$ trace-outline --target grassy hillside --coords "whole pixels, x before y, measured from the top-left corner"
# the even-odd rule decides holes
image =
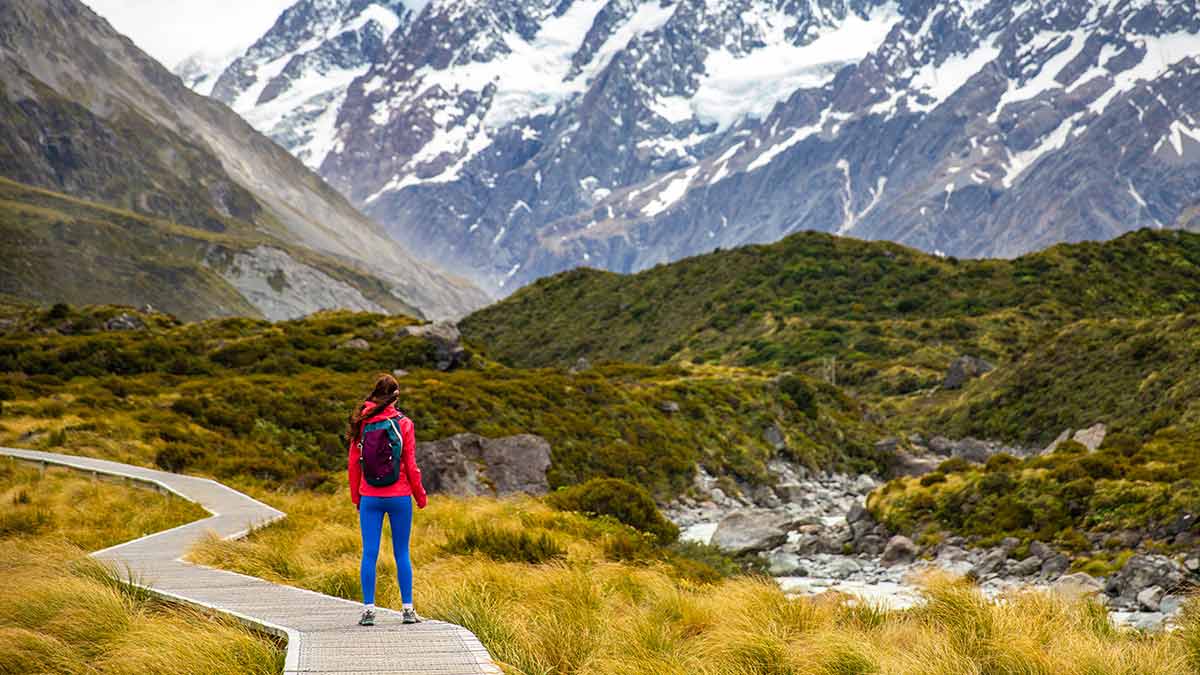
[[[954,463],[936,475],[893,482],[872,498],[872,507],[883,521],[900,531],[933,534],[944,531],[995,541],[1006,536],[1053,541],[1078,552],[1086,551],[1124,530],[1137,531],[1150,546],[1190,550],[1194,545],[1186,518],[1200,512],[1200,371],[1200,316],[1192,314],[1148,319],[1085,320],[1071,324],[1012,363],[956,392],[943,392],[906,401],[903,416],[912,428],[939,429],[953,436],[995,437],[1040,449],[1065,429],[1079,429],[1103,422],[1109,431],[1098,451],[1091,453],[1077,444],[1065,444],[1052,454],[1029,459],[995,458],[985,467]]]
[[[553,447],[550,481],[555,487],[607,476],[629,479],[664,499],[687,490],[697,464],[732,480],[758,483],[769,480],[764,464],[777,452],[763,434],[773,424],[787,437],[793,458],[811,465],[869,469],[880,465],[872,445],[883,433],[861,406],[831,386],[803,377],[715,366],[663,367],[610,365],[579,372],[509,369],[475,354],[470,367],[448,372],[434,370],[436,357],[428,342],[402,332],[410,318],[339,312],[274,324],[240,318],[177,325],[162,317],[148,317],[145,331],[99,331],[111,307],[81,310],[28,311],[9,318],[11,332],[0,336],[0,440],[209,473],[220,477],[255,476],[270,482],[289,482],[345,466],[345,450],[340,439],[347,413],[368,391],[376,372],[403,368],[401,405],[416,423],[419,440],[431,440],[467,431],[492,436],[531,432],[546,437]],[[366,351],[341,347],[354,338],[368,341]]]
[[[0,178],[0,248],[12,252],[0,272],[0,295],[48,305],[58,302],[91,303],[149,304],[187,320],[219,316],[261,316],[260,310],[221,276],[218,261],[264,244],[288,252],[293,258],[359,290],[363,296],[390,311],[415,314],[417,310],[396,298],[388,284],[331,258],[270,239],[237,220],[215,216],[206,229],[193,228],[27,186]]]
[[[905,393],[934,385],[955,355],[966,352],[996,360],[1011,359],[1069,321],[1085,318],[1157,315],[1196,310],[1200,305],[1200,234],[1144,230],[1108,242],[1062,245],[1014,260],[960,260],[931,256],[890,243],[860,241],[816,233],[799,233],[772,245],[743,247],[688,259],[628,276],[581,269],[538,281],[503,301],[469,316],[463,323],[464,332],[502,362],[515,366],[567,365],[579,357],[652,363],[689,361],[805,369],[816,374],[834,357],[837,383],[886,394]]]
[[[1179,630],[1148,635],[1113,628],[1102,605],[1092,600],[1029,592],[1009,594],[1001,603],[990,602],[968,584],[930,577],[923,586],[927,604],[911,610],[890,612],[842,598],[792,599],[785,596],[773,580],[743,576],[717,580],[696,580],[692,568],[654,553],[629,555],[628,534],[612,524],[552,511],[533,500],[455,500],[435,497],[415,518],[412,552],[415,570],[414,598],[418,611],[429,617],[458,623],[475,632],[509,675],[642,675],[646,673],[717,675],[810,675],[886,673],[890,675],[957,675],[969,673],[1189,674],[1200,665],[1200,616],[1190,607],[1181,618]],[[339,485],[338,494],[326,496],[259,494],[289,513],[289,517],[238,542],[209,541],[192,554],[199,562],[358,600],[358,533],[354,513]],[[399,607],[393,561],[386,549],[381,556],[377,604]],[[521,539],[545,539],[539,559],[518,561],[512,552],[527,549]],[[480,522],[489,523],[486,536],[477,534]]]
[[[984,467],[949,460],[943,469],[922,477],[895,480],[873,493],[867,505],[875,515],[894,530],[934,539],[944,533],[962,534],[978,544],[994,544],[1006,537],[1015,537],[1027,543],[1037,539],[1077,554],[1077,562],[1118,555],[1117,567],[1088,569],[1091,573],[1108,574],[1125,562],[1118,556],[1139,544],[1144,550],[1181,552],[1195,550],[1195,535],[1191,524],[1200,509],[1200,491],[1195,482],[1200,473],[1200,430],[1170,427],[1141,442],[1120,434],[1110,436],[1098,450],[1090,453],[1079,443],[1067,442],[1048,455],[1018,460],[1003,454],[992,457]],[[1132,541],[1123,534],[1136,534]]]
[[[1065,429],[1081,429],[1102,421],[1110,430],[1142,440],[1171,425],[1200,429],[1200,314],[1192,313],[1145,319],[1094,319],[1070,323],[998,370],[956,392],[940,392],[932,396],[913,399],[907,407],[914,426],[937,429],[956,437],[971,435],[1043,447]]]
[[[96,673],[101,674],[192,673],[273,675],[282,669],[284,652],[278,641],[253,633],[238,623],[158,601],[145,592],[124,585],[119,574],[86,557],[85,553],[202,517],[206,512],[193,504],[145,490],[102,482],[61,468],[45,471],[0,458],[0,565],[5,583],[0,584],[0,673]]]

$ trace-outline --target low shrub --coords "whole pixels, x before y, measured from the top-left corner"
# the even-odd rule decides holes
[[[935,470],[920,477],[920,485],[926,487],[945,482],[946,480],[946,474],[939,470]]]
[[[203,458],[205,454],[203,450],[189,444],[174,442],[170,442],[156,454],[154,462],[157,467],[169,472],[182,473],[189,467],[193,465]]]
[[[1011,470],[1017,466],[1020,462],[1016,457],[1006,453],[1000,453],[990,456],[985,465],[985,471],[990,473],[994,472]]]
[[[609,516],[640,531],[654,535],[661,544],[668,544],[678,538],[679,529],[661,514],[654,501],[644,489],[621,479],[609,478],[591,479],[580,485],[564,488],[547,496],[547,502],[557,509]]]
[[[962,457],[952,457],[942,461],[938,466],[937,470],[946,474],[951,473],[965,471],[972,468],[972,464]]]

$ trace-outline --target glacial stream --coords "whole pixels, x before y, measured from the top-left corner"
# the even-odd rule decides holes
[[[998,598],[1006,592],[1027,588],[1073,593],[1094,593],[1110,605],[1110,615],[1116,624],[1152,630],[1170,625],[1170,619],[1178,610],[1183,598],[1169,595],[1155,599],[1153,608],[1104,594],[1105,580],[1068,572],[1066,557],[1043,546],[1045,561],[1032,556],[1021,561],[1011,560],[1003,548],[973,549],[955,541],[939,546],[932,556],[919,556],[911,542],[881,537],[882,528],[870,521],[865,511],[865,497],[878,484],[871,477],[824,473],[810,474],[804,469],[774,461],[771,468],[780,480],[774,491],[758,490],[751,499],[728,497],[708,474],[701,472],[695,483],[700,500],[684,497],[668,506],[665,514],[681,527],[681,540],[715,544],[731,550],[750,550],[763,557],[781,588],[788,594],[806,597],[834,591],[889,610],[909,608],[922,602],[919,584],[921,576],[938,570],[957,575],[974,574],[987,597]],[[1144,583],[1154,583],[1153,574],[1146,574]]]

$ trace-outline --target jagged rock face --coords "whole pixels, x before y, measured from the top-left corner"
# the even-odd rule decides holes
[[[195,65],[185,61],[177,71],[181,76],[198,80],[196,87],[210,87],[212,96],[224,102],[311,167],[319,167],[334,143],[334,124],[349,84],[364,73],[379,56],[385,41],[399,28],[406,25],[421,4],[408,0],[301,0],[284,11],[269,31],[244,53],[227,66],[211,83],[197,77]]]
[[[551,447],[545,439],[535,435],[525,434],[493,439],[471,434],[459,434],[441,440],[418,443],[415,457],[422,471],[423,483],[430,492],[446,493],[463,496],[501,496],[521,492],[534,495],[543,495],[549,490],[546,473],[550,465]]]
[[[264,245],[248,251],[231,254],[215,251],[211,252],[206,261],[269,321],[296,319],[321,310],[343,308],[352,310],[385,313],[385,309],[369,300],[354,286],[331,277],[320,270],[297,261],[285,251]]]
[[[1194,226],[1200,173],[1200,16],[1195,0],[1159,4],[1146,0],[958,0],[953,2],[858,0],[523,0],[504,2],[435,0],[392,32],[364,74],[347,87],[320,173],[396,235],[502,293],[549,273],[583,264],[628,272],[712,249],[768,241],[805,228],[889,240],[958,256],[1011,256],[1060,241],[1106,238],[1137,227]]]

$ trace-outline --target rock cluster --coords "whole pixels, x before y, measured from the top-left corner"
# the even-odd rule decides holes
[[[1107,434],[1107,426],[1102,423],[1096,423],[1090,427],[1074,431],[1070,429],[1066,429],[1045,448],[1041,452],[1041,454],[1048,454],[1054,451],[1059,445],[1068,440],[1073,440],[1083,445],[1090,451],[1095,451],[1103,441]]]
[[[123,312],[107,320],[104,325],[106,331],[123,331],[140,330],[145,328],[145,324],[140,317],[133,314]]]
[[[1018,458],[1032,456],[1037,453],[1034,449],[970,437],[955,440],[940,436],[934,436],[928,439],[914,433],[904,444],[897,438],[883,439],[874,445],[878,453],[890,458],[889,474],[893,477],[906,476],[918,476],[935,470],[942,461],[955,457],[974,463],[985,463],[991,456],[1004,453]]]
[[[933,567],[973,578],[989,596],[1019,586],[1054,588],[1066,593],[1095,595],[1107,604],[1116,620],[1143,628],[1158,628],[1176,612],[1193,573],[1200,572],[1200,555],[1180,563],[1163,555],[1134,555],[1121,571],[1106,579],[1070,571],[1071,560],[1066,554],[1039,540],[1023,547],[1017,538],[1009,538],[990,548],[972,547],[964,537],[950,537],[924,550],[909,538],[888,532],[864,507],[865,497],[878,483],[871,477],[815,472],[778,460],[768,465],[776,480],[772,488],[742,489],[739,495],[730,495],[717,486],[717,479],[701,470],[696,477],[694,497],[684,497],[665,508],[666,514],[683,529],[683,537],[711,543],[737,554],[760,555],[772,576],[786,578],[784,586],[821,590],[846,587],[886,594],[915,595],[905,580],[916,570]],[[950,456],[983,457],[1004,447],[994,444],[932,439],[928,445]]]

